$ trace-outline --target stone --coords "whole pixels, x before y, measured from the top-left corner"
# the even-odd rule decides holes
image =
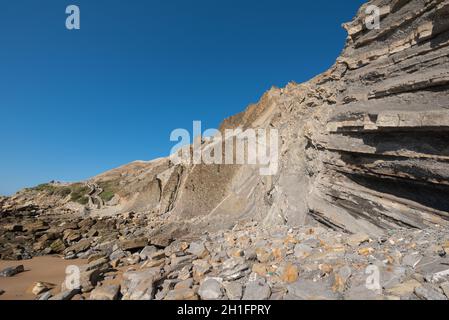
[[[266,277],[268,272],[267,270],[267,266],[264,264],[259,263],[255,263],[252,268],[252,272],[256,273],[257,274],[262,277]]]
[[[248,264],[242,261],[242,262],[236,264],[229,268],[225,268],[223,272],[220,273],[220,277],[224,279],[222,280],[229,281],[234,281],[239,279],[249,274],[250,273],[250,269]],[[228,260],[228,261],[232,259],[236,258],[232,258]],[[224,264],[225,265],[226,261]]]
[[[299,276],[298,273],[299,272],[297,266],[293,265],[294,264],[288,263],[282,270],[282,272],[280,277],[281,281],[285,282],[286,283],[293,283],[297,281]]]
[[[204,244],[204,242],[192,242],[187,250],[187,252],[191,254],[196,256],[201,259],[206,257],[209,253]]]
[[[257,258],[260,263],[266,263],[272,260],[273,259],[273,255],[271,251],[264,248],[257,248],[256,251]]]
[[[0,277],[12,277],[16,275],[25,271],[24,266],[22,265],[17,265],[19,266],[5,268],[4,270],[0,271]]]
[[[86,265],[80,267],[81,270],[83,271],[100,270],[101,272],[105,272],[110,269],[109,258],[105,257],[101,257],[103,258],[96,259],[92,261]]]
[[[135,216],[135,212],[131,211],[130,212],[126,212],[122,214],[122,218],[126,220],[129,220],[134,218]]]
[[[259,278],[254,281],[250,281],[247,283],[245,288],[244,293],[242,300],[248,300],[255,301],[268,300],[271,295],[271,289],[270,287],[263,278]]]
[[[148,239],[146,238],[135,238],[137,239],[125,240],[121,241],[120,244],[120,248],[125,251],[131,251],[140,250],[144,248],[148,245]]]
[[[142,250],[139,254],[140,257],[142,261],[144,261],[150,258],[151,258],[152,255],[158,251],[158,249],[154,246],[147,246],[142,249]]]
[[[427,282],[434,283],[440,283],[444,282],[449,281],[449,260],[442,260],[441,258],[435,259],[437,258],[430,258],[424,257],[421,261],[416,268],[416,270],[423,274]]]
[[[431,286],[426,284],[415,289],[415,293],[420,299],[425,300],[447,300],[447,298],[444,294],[440,293],[437,289]]]
[[[71,252],[75,253],[75,254],[79,253],[84,252],[90,248],[91,244],[91,240],[85,239],[87,240],[82,240],[75,244],[69,247],[64,250],[64,253],[67,254]]]
[[[225,282],[224,284],[223,282],[224,289],[225,287],[226,294],[229,300],[240,300],[242,299],[243,291],[243,285],[237,282]]]
[[[273,256],[276,261],[283,261],[285,259],[285,255],[286,255],[285,249],[276,247],[277,248],[273,248],[272,251]]]
[[[90,296],[90,300],[105,300],[110,301],[117,300],[120,292],[120,286],[118,285],[104,285],[106,286],[101,286],[96,288],[91,292]]]
[[[118,249],[116,250],[110,254],[109,258],[111,261],[125,258],[127,256],[125,252],[121,249]]]
[[[69,229],[67,230],[65,230],[64,233],[63,240],[70,242],[76,242],[80,240],[81,240],[82,236],[81,237],[81,232],[77,230],[73,230]]]
[[[174,290],[174,286],[178,283],[178,280],[174,279],[168,279],[163,281],[161,290],[158,291],[155,295],[155,300],[159,300],[158,301],[162,300],[166,297],[169,292]]]
[[[414,253],[404,256],[404,257],[402,261],[403,264],[412,268],[414,268],[420,263],[424,256],[418,253]]]
[[[165,295],[164,300],[173,300],[178,301],[182,300],[185,301],[198,300],[198,296],[193,289],[187,288],[183,288],[179,289],[176,289],[168,292],[166,296]]]
[[[45,292],[49,291],[56,287],[56,285],[54,284],[43,282],[36,282],[33,287],[31,291],[34,295],[38,296]]]
[[[199,288],[198,293],[202,300],[218,300],[222,298],[223,296],[222,286],[220,282],[215,279],[211,278],[209,278],[202,282],[202,283]]]
[[[18,224],[12,224],[4,226],[5,231],[10,232],[22,232],[24,229],[22,225]]]
[[[194,286],[193,285],[194,282],[192,278],[191,278],[184,280],[180,282],[175,285],[174,289],[190,289]]]
[[[164,266],[166,261],[164,260],[166,259],[162,259],[160,260],[147,260],[142,266],[142,268],[151,268]]]
[[[78,294],[80,293],[80,290],[78,289],[73,289],[71,290],[66,290],[60,293],[55,295],[48,299],[49,300],[70,300]]]
[[[192,271],[194,280],[198,282],[200,282],[204,277],[211,269],[212,268],[210,264],[205,260],[196,260],[192,262],[193,266]]]
[[[50,246],[51,251],[49,252],[54,253],[62,253],[66,248],[65,244],[64,243],[61,239],[56,239],[58,240],[53,241]]]
[[[233,248],[228,251],[228,256],[231,257],[243,257],[244,255],[244,251],[242,249],[238,248]]]
[[[362,244],[370,241],[370,236],[364,233],[357,233],[348,237],[346,242],[349,246],[354,247],[360,246]]]
[[[400,297],[408,296],[414,293],[416,288],[420,287],[421,283],[413,279],[397,285],[387,290],[388,294]]]
[[[166,256],[164,251],[162,250],[155,252],[148,257],[152,260],[160,260],[165,258]]]
[[[41,301],[45,301],[50,299],[52,297],[52,293],[50,291],[46,291],[48,292],[45,292],[38,297],[37,299]]]
[[[244,251],[244,255],[245,259],[249,261],[253,261],[257,260],[257,254],[255,249],[253,248],[249,248],[245,250]]]
[[[447,298],[449,299],[449,282],[444,282],[446,283],[442,283],[440,286]]]
[[[296,258],[300,259],[304,259],[306,258],[311,254],[313,250],[310,246],[303,244],[299,243],[301,244],[297,244],[294,249],[294,254]]]
[[[357,235],[350,239],[349,251],[366,244],[366,234],[375,239],[386,233],[405,254],[416,229],[438,229],[421,235],[428,247],[442,244],[432,236],[449,227],[445,212],[448,207],[447,187],[448,170],[445,146],[449,121],[447,106],[449,61],[448,48],[445,44],[447,32],[447,1],[381,1],[371,1],[382,6],[382,30],[366,30],[364,5],[352,21],[345,24],[347,39],[341,54],[330,69],[303,84],[290,83],[285,88],[271,88],[259,102],[223,122],[220,129],[246,128],[279,129],[282,136],[276,175],[271,178],[254,174],[255,166],[200,166],[193,164],[174,165],[171,157],[148,162],[136,162],[105,173],[82,186],[86,195],[101,208],[103,204],[98,195],[101,188],[93,182],[124,188],[131,197],[124,208],[119,195],[114,196],[110,210],[118,215],[148,208],[142,228],[151,232],[151,241],[165,248],[175,239],[186,239],[218,229],[225,230],[221,235],[223,247],[243,246],[264,240],[269,251],[274,238],[283,240],[290,230],[275,230],[274,226],[285,224],[287,228],[302,226],[306,221],[321,226],[305,231],[303,227],[293,238],[313,249],[314,261],[330,264],[337,255],[327,253],[319,240],[334,231],[323,228],[329,226]],[[56,201],[60,185],[54,182],[35,188],[28,189],[12,197],[2,197],[0,201],[2,216],[41,217],[50,202],[55,213],[74,206],[76,213],[84,213],[85,207],[77,208],[71,200]],[[355,270],[375,261],[393,265],[396,259],[389,259],[380,248],[387,248],[394,244],[382,241],[360,251],[360,257],[354,258]],[[134,230],[140,217],[125,215],[120,224],[121,237],[146,231]],[[66,228],[76,228],[76,224],[65,220],[56,222]],[[209,150],[212,140],[204,138],[199,147]],[[53,201],[49,201],[48,190],[56,190]],[[299,252],[297,259],[305,259],[310,253]],[[89,205],[93,216],[100,210]],[[95,226],[104,231],[113,228],[102,228],[99,220]],[[22,253],[6,252],[8,257]],[[270,259],[261,258],[260,263],[268,263]],[[337,230],[342,237],[345,244],[346,235]],[[417,243],[417,251],[425,245]],[[259,230],[258,225],[271,229]],[[223,262],[220,256],[214,261]],[[405,225],[411,230],[401,230]],[[116,219],[110,225],[118,225]]]
[[[91,229],[87,232],[85,236],[86,238],[90,238],[97,237],[99,235],[99,231],[93,228]]]
[[[305,280],[301,279],[287,286],[289,294],[302,300],[338,300],[339,296],[335,293],[334,293],[332,289],[325,284],[318,281],[316,282],[312,280]]]
[[[128,265],[134,265],[138,264],[141,260],[140,256],[138,255],[134,255],[127,257],[125,260]]]
[[[161,270],[158,268],[150,268],[146,269],[137,271],[128,271],[123,274],[123,279],[121,285],[121,291],[124,300],[152,300],[154,296],[155,292],[155,283],[161,279]]]
[[[358,254],[362,256],[368,256],[374,253],[375,251],[375,249],[370,247],[365,247],[367,248],[362,248],[358,250]]]
[[[100,270],[96,269],[95,270],[91,270],[86,272],[81,273],[80,278],[80,282],[82,290],[84,293],[92,291],[95,287],[100,279],[101,275],[102,274]]]

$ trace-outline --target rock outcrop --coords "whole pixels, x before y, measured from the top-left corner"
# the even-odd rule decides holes
[[[69,185],[52,183],[23,191],[10,198],[0,199],[1,216],[29,210],[46,214],[75,214],[85,217],[113,217],[130,211],[145,214],[149,230],[147,236],[154,244],[164,245],[182,237],[192,237],[207,231],[230,229],[239,221],[256,221],[262,226],[285,225],[294,227],[320,224],[338,231],[353,233],[363,232],[372,236],[379,236],[387,230],[400,228],[421,229],[449,225],[449,149],[446,143],[449,136],[449,0],[373,0],[362,7],[353,21],[344,25],[348,33],[347,43],[341,55],[328,71],[303,84],[292,83],[282,89],[274,88],[267,92],[260,101],[243,112],[224,121],[220,130],[236,128],[274,128],[279,130],[279,169],[274,176],[260,176],[259,165],[203,165],[174,164],[170,157],[148,162],[135,162],[95,177],[87,182]],[[367,5],[377,5],[381,10],[380,28],[370,30],[365,25]],[[202,148],[209,148],[213,142],[202,141]]]
[[[0,198],[0,259],[27,259],[37,255],[58,254],[68,259],[87,258],[90,264],[82,267],[81,288],[67,289],[52,298],[48,291],[38,296],[39,300],[83,298],[111,300],[119,299],[144,300],[249,299],[405,299],[446,300],[449,296],[448,243],[449,210],[449,19],[449,0],[373,0],[362,7],[353,21],[344,25],[348,33],[347,43],[341,55],[328,71],[303,84],[292,83],[283,89],[273,88],[257,103],[222,123],[220,130],[243,128],[277,129],[279,133],[279,169],[271,176],[260,175],[261,165],[175,164],[173,156],[146,162],[138,161],[75,184],[51,183],[24,190],[9,198]],[[365,22],[368,5],[380,7],[380,29],[369,29]],[[381,274],[375,287],[368,286],[367,271]],[[218,142],[212,138],[200,141],[202,150],[212,149]]]

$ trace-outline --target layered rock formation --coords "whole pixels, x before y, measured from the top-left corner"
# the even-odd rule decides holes
[[[174,165],[170,158],[160,159],[150,162],[136,162],[100,175],[87,182],[73,185],[50,184],[23,191],[11,198],[0,199],[2,215],[11,214],[19,208],[32,207],[43,214],[65,212],[82,216],[113,216],[131,211],[146,214],[150,231],[148,237],[156,244],[165,243],[178,238],[232,227],[239,221],[256,221],[265,226],[281,225],[298,226],[322,224],[338,231],[367,233],[374,236],[399,227],[419,229],[449,224],[448,167],[449,151],[446,143],[449,132],[448,90],[449,86],[449,0],[373,0],[362,7],[354,20],[344,25],[349,34],[345,48],[330,70],[303,84],[290,84],[284,89],[272,88],[259,102],[240,114],[223,121],[221,130],[232,128],[276,128],[280,134],[279,170],[274,176],[260,176],[258,165]],[[369,4],[381,7],[380,29],[366,29],[365,9]],[[205,141],[202,148],[207,148],[212,142]]]
[[[260,175],[261,165],[237,165],[175,164],[173,157],[146,162],[138,161],[105,173],[84,182],[70,184],[53,182],[24,190],[9,198],[0,197],[0,259],[27,259],[37,255],[59,254],[66,259],[87,258],[89,265],[81,266],[81,287],[73,289],[62,286],[63,292],[56,294],[36,286],[39,300],[94,299],[168,300],[191,299],[408,299],[445,300],[449,298],[448,239],[449,215],[449,149],[447,142],[449,135],[449,0],[372,0],[361,8],[353,21],[344,25],[348,33],[347,43],[341,55],[328,71],[304,84],[291,83],[284,89],[273,88],[257,103],[222,123],[220,130],[243,128],[277,129],[279,133],[279,167],[273,176]],[[370,5],[380,7],[380,29],[367,29],[365,9]],[[369,270],[379,271],[379,282],[374,289],[366,284]],[[212,150],[217,142],[214,138],[200,141],[202,150]]]

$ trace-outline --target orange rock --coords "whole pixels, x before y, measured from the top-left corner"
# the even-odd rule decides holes
[[[266,277],[267,275],[267,267],[263,264],[262,264],[257,263],[253,265],[252,271],[257,274],[263,277]]]
[[[290,234],[290,235],[287,236],[284,240],[284,245],[293,244],[297,244],[298,242],[298,241],[294,236]]]
[[[327,274],[329,274],[333,271],[333,267],[331,265],[327,264],[320,264],[319,266],[319,270]]]
[[[249,247],[247,246],[251,245],[251,240],[250,238],[246,236],[241,236],[243,237],[238,238],[238,240],[237,240],[239,245],[244,248]]]
[[[236,248],[235,249],[231,249],[231,251],[229,253],[231,257],[242,257],[244,254],[243,250]]]
[[[295,266],[291,264],[288,264],[283,270],[283,271],[280,278],[281,278],[282,281],[286,283],[292,283],[297,281],[299,276],[298,275],[298,268]]]
[[[345,288],[345,283],[343,279],[340,275],[336,273],[335,276],[335,280],[332,289],[335,292],[343,292]]]
[[[375,252],[375,250],[373,248],[369,247],[367,248],[363,248],[358,250],[359,255],[366,256],[367,256]]]
[[[268,262],[268,261],[272,260],[273,257],[272,252],[269,251],[264,248],[257,248],[256,251],[257,257],[259,261],[259,262],[264,263]]]
[[[273,255],[275,258],[275,259],[279,260],[283,259],[285,255],[285,251],[283,249],[279,248],[273,248]]]

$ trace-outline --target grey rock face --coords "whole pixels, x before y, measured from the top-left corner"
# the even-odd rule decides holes
[[[223,296],[223,290],[222,286],[220,282],[214,279],[206,279],[201,285],[198,292],[202,300],[218,300],[222,298]]]
[[[437,289],[429,285],[425,285],[419,287],[415,289],[415,294],[420,298],[426,300],[447,300],[447,298],[444,294],[440,293]]]
[[[38,300],[43,301],[49,300],[52,296],[52,293],[47,291],[47,292],[44,293],[38,297]]]
[[[73,297],[81,292],[79,289],[74,289],[72,290],[67,290],[60,293],[48,299],[49,300],[71,300]]]
[[[271,295],[271,289],[264,279],[258,279],[254,281],[249,281],[246,285],[243,297],[243,300],[268,300]]]
[[[311,280],[300,280],[288,286],[288,292],[290,296],[295,297],[302,300],[335,300],[339,298],[338,295],[333,292],[330,287],[328,287],[322,283],[318,283]]]
[[[98,287],[91,292],[90,297],[91,300],[107,300],[111,301],[117,299],[120,291],[120,286],[118,285],[106,285],[108,286],[104,286]]]
[[[22,265],[21,265],[14,267],[10,267],[5,269],[0,272],[0,277],[12,277],[17,274],[23,272],[24,272],[24,266]]]
[[[292,83],[281,89],[271,88],[257,104],[223,122],[219,130],[242,128],[275,128],[279,134],[279,170],[272,176],[260,176],[260,165],[175,165],[168,158],[147,162],[136,162],[105,173],[85,183],[64,186],[54,183],[47,185],[52,190],[67,187],[83,191],[89,204],[84,206],[37,189],[26,190],[11,198],[0,198],[0,210],[9,220],[0,219],[0,259],[21,259],[35,255],[62,252],[69,258],[108,256],[114,268],[127,266],[120,289],[123,299],[137,300],[164,299],[420,299],[442,300],[447,298],[449,277],[449,160],[449,44],[449,0],[425,1],[371,0],[361,8],[353,20],[344,26],[349,35],[342,54],[328,71],[303,84]],[[109,270],[109,261],[92,262],[82,274],[82,291],[97,294],[98,278]],[[364,26],[366,5],[376,5],[382,8],[381,28],[371,30]],[[104,184],[121,189],[108,204],[99,200]],[[368,288],[366,270],[370,267],[378,268],[378,289]],[[73,291],[65,291],[55,299],[73,298]],[[8,241],[19,236],[24,244]],[[211,148],[211,141],[204,141],[202,148]],[[87,208],[92,217],[86,219],[84,213]]]
[[[328,71],[303,84],[292,83],[281,89],[271,88],[260,101],[242,112],[225,120],[219,129],[252,128],[273,128],[278,130],[282,144],[279,151],[278,171],[267,180],[259,174],[259,165],[175,165],[168,157],[148,162],[135,162],[105,173],[81,184],[69,185],[84,190],[92,215],[121,216],[122,221],[110,226],[110,230],[116,229],[117,224],[135,224],[139,222],[138,212],[147,213],[151,232],[147,234],[141,227],[123,234],[134,235],[119,242],[123,250],[135,251],[145,247],[149,238],[153,246],[166,247],[176,239],[230,228],[240,220],[247,219],[266,225],[287,225],[296,227],[318,222],[333,229],[378,238],[388,229],[407,228],[425,229],[437,225],[449,227],[449,201],[447,196],[449,173],[447,140],[449,132],[448,90],[449,80],[449,48],[446,44],[449,28],[446,17],[449,6],[446,0],[424,1],[414,0],[395,5],[393,0],[371,0],[362,7],[352,21],[343,25],[349,36],[342,54]],[[50,207],[66,209],[66,200],[47,196],[43,190],[26,190],[12,198],[2,198],[0,203],[5,213],[41,210]],[[91,245],[91,240],[83,239],[74,244],[63,242],[68,239],[75,240],[84,235],[75,230],[66,234],[66,238],[43,241],[38,252],[45,252],[45,247],[71,255],[84,254]],[[366,16],[365,9],[369,4],[383,8],[380,29],[369,29],[364,26]],[[117,194],[107,205],[101,199],[101,192],[109,185],[126,189],[126,194]],[[81,229],[93,238],[90,229],[103,236],[104,222],[82,225],[75,224],[66,229]],[[15,222],[5,230],[12,233],[28,228]],[[191,254],[203,255],[201,242],[192,244]],[[4,248],[3,255],[15,255],[14,251]],[[73,205],[74,211],[82,212],[87,208]],[[204,141],[201,148],[210,148],[212,142]],[[52,183],[51,188],[62,187]]]
[[[228,283],[224,283],[225,291],[226,289],[226,294],[229,300],[240,300],[242,297],[243,290],[243,286],[240,283],[236,282],[226,282]]]

